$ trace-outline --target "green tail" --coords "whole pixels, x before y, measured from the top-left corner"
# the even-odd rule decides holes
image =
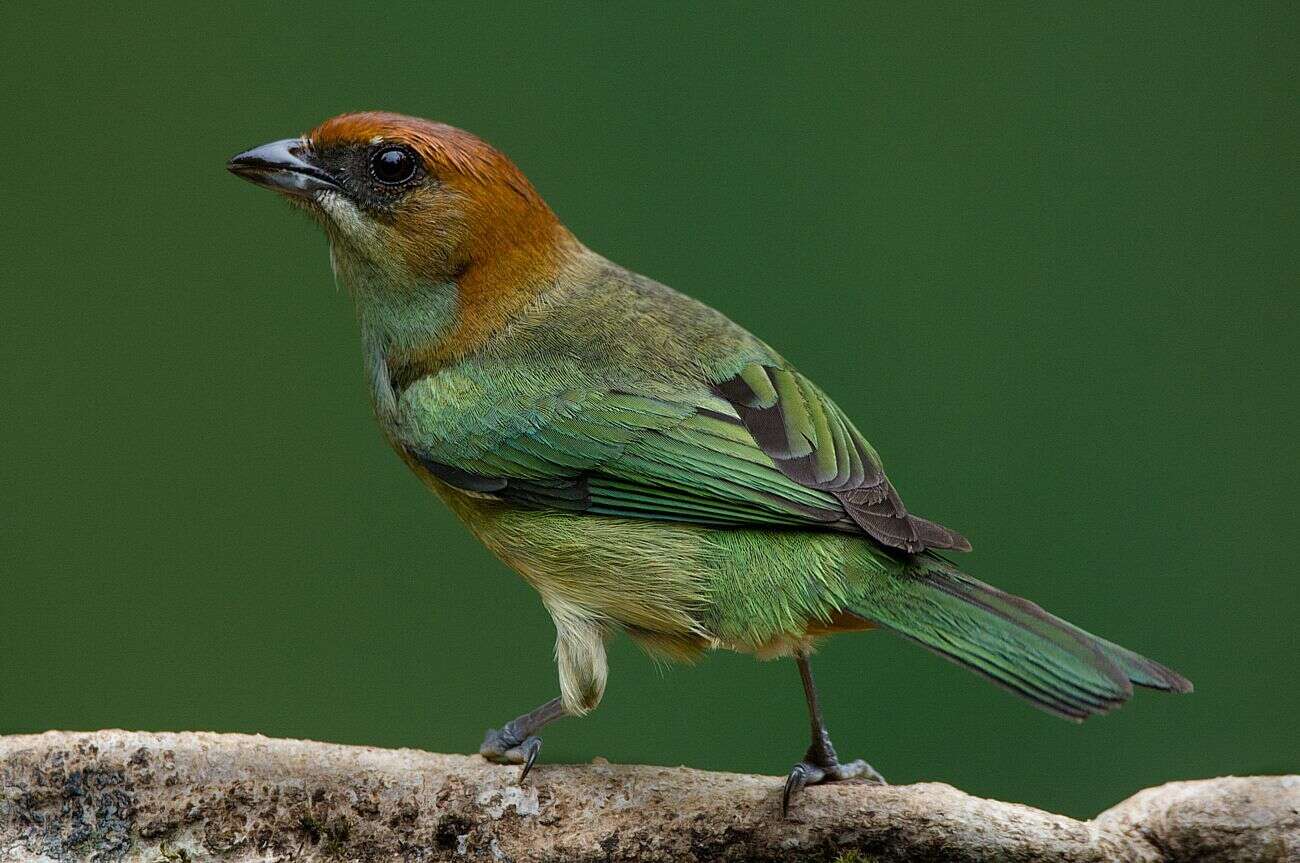
[[[852,609],[857,613],[983,675],[1048,712],[1076,721],[1111,709],[1131,698],[1134,684],[1164,691],[1190,692],[1193,684],[1176,672],[1117,645],[1094,636],[1050,614],[1034,604],[966,576],[942,558],[928,553],[910,558],[903,573],[872,579],[869,592]]]

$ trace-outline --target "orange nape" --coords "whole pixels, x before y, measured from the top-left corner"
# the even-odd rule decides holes
[[[314,150],[390,143],[407,146],[421,158],[424,168],[436,182],[416,188],[394,205],[387,217],[391,249],[415,277],[431,282],[455,281],[459,310],[454,327],[440,341],[389,359],[393,369],[404,368],[403,375],[420,376],[474,350],[504,325],[505,321],[554,282],[562,269],[579,255],[583,248],[561,223],[528,180],[509,158],[475,135],[449,125],[389,112],[364,112],[339,115],[314,128],[306,137]]]

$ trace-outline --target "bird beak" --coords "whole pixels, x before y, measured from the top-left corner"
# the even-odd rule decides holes
[[[295,138],[272,142],[239,154],[228,161],[227,169],[236,175],[256,184],[293,196],[312,199],[315,192],[323,190],[340,190],[337,182],[315,163],[307,143],[302,139]]]

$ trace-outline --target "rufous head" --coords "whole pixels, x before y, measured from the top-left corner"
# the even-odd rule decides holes
[[[341,115],[324,122],[303,137],[274,142],[235,156],[227,165],[234,174],[282,193],[314,215],[329,233],[336,258],[355,264],[405,269],[412,277],[430,281],[453,281],[480,267],[506,268],[512,279],[528,278],[530,270],[553,266],[556,253],[574,241],[520,170],[503,154],[473,134],[444,124],[393,113],[365,112]]]

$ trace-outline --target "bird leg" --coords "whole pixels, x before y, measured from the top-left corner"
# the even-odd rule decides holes
[[[824,723],[818,693],[813,679],[807,652],[801,651],[794,654],[800,673],[810,718],[811,743],[802,760],[792,768],[785,784],[782,797],[782,817],[787,816],[791,799],[805,786],[857,778],[862,778],[877,784],[886,784],[884,779],[871,765],[860,759],[847,764],[840,763]]]
[[[523,764],[518,782],[522,784],[533,766],[541,747],[542,739],[536,735],[545,725],[568,714],[560,698],[555,698],[516,718],[499,729],[488,729],[478,753],[487,760],[499,764]]]

